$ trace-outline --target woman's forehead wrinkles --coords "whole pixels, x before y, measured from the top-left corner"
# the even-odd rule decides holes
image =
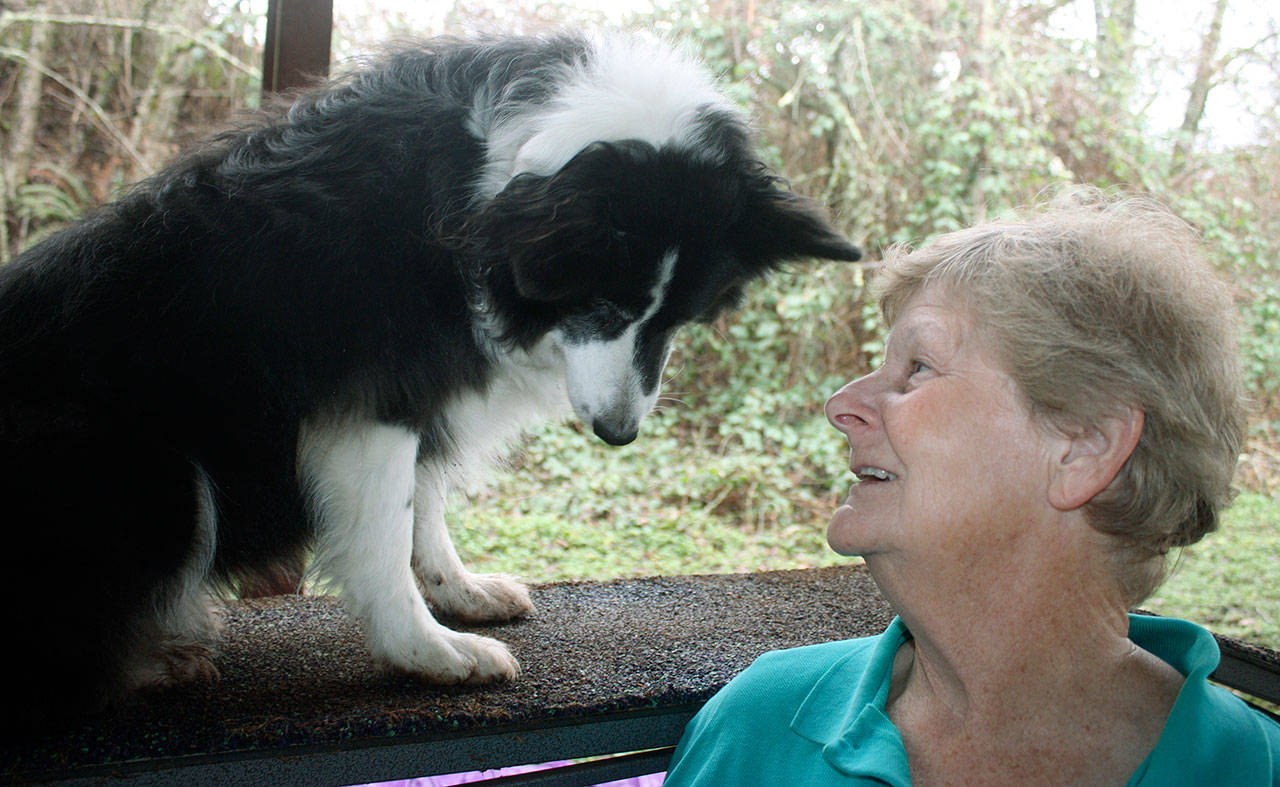
[[[904,313],[891,329],[887,341],[887,351],[911,349],[924,344],[937,351],[955,351],[964,339],[964,321],[959,312],[945,306],[931,303],[918,305]]]

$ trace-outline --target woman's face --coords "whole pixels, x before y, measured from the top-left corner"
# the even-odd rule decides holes
[[[976,327],[965,306],[942,288],[929,285],[910,298],[889,335],[884,366],[838,390],[826,404],[827,419],[846,436],[851,449],[850,468],[858,479],[830,522],[827,541],[839,554],[868,556],[886,554],[942,557],[950,563],[963,565],[970,556],[999,554],[999,540],[1019,537],[1029,523],[1051,510],[1047,496],[1050,460],[1058,444],[1033,420],[1012,379],[999,367],[987,339]]]

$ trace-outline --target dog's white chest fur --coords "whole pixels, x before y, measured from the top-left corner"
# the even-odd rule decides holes
[[[336,580],[351,611],[364,622],[368,644],[375,658],[391,667],[440,682],[479,682],[515,678],[520,668],[503,644],[488,638],[454,632],[438,623],[422,600],[435,612],[475,621],[506,621],[533,609],[526,590],[518,582],[503,576],[475,575],[465,569],[452,544],[443,515],[451,489],[472,479],[530,423],[568,412],[563,357],[554,339],[546,338],[529,352],[517,351],[501,358],[486,389],[460,392],[443,410],[453,448],[428,457],[419,456],[419,436],[409,429],[370,420],[315,418],[305,422],[298,441],[299,470],[318,525],[315,567],[318,575]]]
[[[528,351],[519,350],[499,351],[493,375],[485,391],[461,391],[445,406],[445,424],[457,447],[454,459],[458,464],[458,481],[469,481],[471,475],[492,462],[528,427],[539,422],[568,415],[572,411],[566,383],[565,360],[558,336],[548,335]]]

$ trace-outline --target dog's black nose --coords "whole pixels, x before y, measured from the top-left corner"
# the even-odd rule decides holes
[[[634,441],[638,433],[638,428],[632,427],[622,430],[618,430],[601,421],[593,421],[593,431],[603,441],[614,446],[623,446]]]

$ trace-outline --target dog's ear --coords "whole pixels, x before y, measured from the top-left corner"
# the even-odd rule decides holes
[[[772,178],[759,177],[749,189],[749,199],[739,224],[743,259],[765,266],[771,266],[791,259],[812,258],[846,261],[858,261],[863,253],[833,226],[823,209],[816,202],[795,193]]]
[[[586,149],[553,175],[522,174],[516,177],[485,207],[481,215],[481,228],[506,256],[517,292],[523,297],[546,302],[579,299],[599,290],[601,283],[627,261],[621,234],[616,232],[608,214],[609,161],[616,155],[610,146],[600,145]]]

